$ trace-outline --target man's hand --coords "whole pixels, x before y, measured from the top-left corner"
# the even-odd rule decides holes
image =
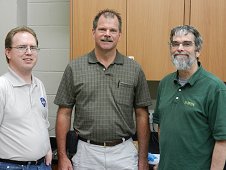
[[[45,158],[45,164],[47,165],[51,165],[52,159],[52,150],[50,149],[46,155]]]
[[[67,158],[69,157],[65,156],[59,159],[58,160],[58,170],[73,170],[73,167],[71,161]]]

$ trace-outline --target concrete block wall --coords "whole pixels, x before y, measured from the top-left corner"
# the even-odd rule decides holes
[[[69,0],[28,0],[27,7],[27,25],[34,29],[38,35],[39,41],[39,46],[41,49],[39,55],[39,61],[37,65],[34,70],[34,74],[42,80],[46,88],[49,106],[49,114],[50,128],[49,128],[51,137],[55,135],[55,125],[57,106],[52,103],[55,97],[58,87],[60,81],[64,70],[69,60],[70,36],[69,20],[70,16],[70,4]]]
[[[39,46],[41,49],[39,53],[39,57],[38,62],[33,72],[36,76],[42,80],[46,88],[49,106],[49,120],[51,125],[49,129],[50,136],[55,136],[55,125],[57,106],[52,103],[54,99],[64,70],[69,60],[70,36],[70,28],[69,24],[70,20],[70,0],[5,0],[1,0],[0,5],[0,17],[1,25],[0,32],[1,44],[0,75],[7,71],[7,65],[5,60],[4,51],[4,40],[7,33],[11,28],[21,25],[26,25],[34,29],[37,34],[39,41]]]
[[[0,75],[1,75],[7,71],[7,67],[8,67],[5,57],[4,48],[4,42],[6,35],[10,29],[16,26],[17,24],[17,0],[0,0],[0,24],[1,22],[0,31]]]

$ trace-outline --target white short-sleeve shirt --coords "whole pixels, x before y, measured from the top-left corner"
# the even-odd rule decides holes
[[[49,136],[48,131],[49,124],[48,119],[48,110],[47,99],[45,89],[41,81],[37,77],[32,76],[32,83],[30,84],[25,83],[18,75],[9,68],[9,72],[0,77],[0,158],[5,159],[17,160],[24,161],[33,161],[39,159],[47,154],[50,148]]]

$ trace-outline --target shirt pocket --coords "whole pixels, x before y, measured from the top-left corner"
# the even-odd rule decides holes
[[[119,81],[118,84],[117,98],[116,99],[119,104],[121,104],[131,106],[133,105],[134,95],[134,88],[133,84],[127,82],[121,81]]]

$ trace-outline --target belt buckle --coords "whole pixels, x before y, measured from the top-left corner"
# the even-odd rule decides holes
[[[34,161],[29,161],[25,164],[28,165],[32,165],[32,162]]]
[[[104,147],[111,146],[111,143],[114,143],[111,141],[107,141],[103,142],[103,145]]]
[[[36,161],[29,161],[28,160],[27,165],[38,165],[38,160]]]
[[[117,144],[113,141],[106,141],[103,143],[104,147],[111,146],[115,146]]]

